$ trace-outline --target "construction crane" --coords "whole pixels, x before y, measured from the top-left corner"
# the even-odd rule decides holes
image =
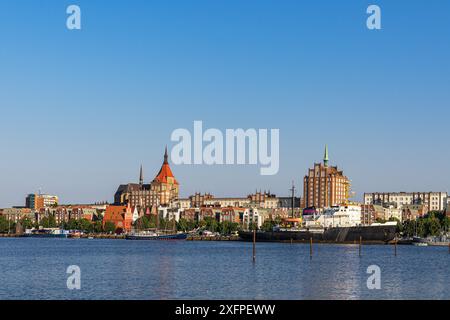
[[[351,182],[350,180],[346,180],[346,181],[344,184],[345,189],[345,193],[344,198],[345,196],[344,205],[348,205],[353,203],[348,199],[355,197],[355,192],[351,191]]]

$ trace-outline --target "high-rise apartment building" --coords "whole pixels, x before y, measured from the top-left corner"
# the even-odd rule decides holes
[[[328,147],[325,145],[325,150],[323,163],[315,163],[313,168],[308,169],[308,173],[304,178],[303,203],[303,207],[311,207],[322,208],[340,205],[347,202],[349,195],[350,181],[337,166],[328,166]]]
[[[26,207],[31,209],[38,210],[45,208],[52,207],[58,205],[59,200],[57,196],[53,195],[43,194],[28,194],[25,201],[26,203]]]

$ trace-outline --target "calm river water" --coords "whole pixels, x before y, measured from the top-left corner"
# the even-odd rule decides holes
[[[428,247],[398,246],[398,255],[394,257],[394,248],[390,246],[362,246],[362,257],[358,257],[358,245],[314,245],[313,259],[309,255],[309,244],[257,243],[257,263],[252,263],[252,244],[240,242],[145,241],[64,239],[0,238],[0,299],[312,299],[450,299],[450,255],[447,247]],[[78,265],[81,271],[81,290],[67,290],[67,268],[71,265]],[[378,265],[381,271],[381,289],[369,290],[367,286],[367,268],[371,265]]]

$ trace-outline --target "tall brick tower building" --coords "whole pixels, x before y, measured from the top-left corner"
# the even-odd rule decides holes
[[[164,161],[160,170],[155,178],[151,183],[151,193],[156,197],[154,203],[165,206],[169,205],[172,201],[177,200],[179,195],[179,183],[175,178],[171,170],[170,166],[168,162],[168,157],[167,148],[166,146],[164,157]]]
[[[315,163],[313,168],[308,169],[308,173],[304,178],[303,201],[302,202],[303,207],[310,207],[323,208],[342,204],[348,201],[349,194],[350,182],[348,178],[344,176],[343,171],[338,169],[337,166],[328,166],[328,148],[326,145],[325,148],[323,163]]]

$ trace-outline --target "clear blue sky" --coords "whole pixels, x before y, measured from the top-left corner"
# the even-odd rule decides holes
[[[1,111],[0,138],[0,207],[23,204],[25,195],[41,188],[43,192],[58,194],[64,203],[111,200],[118,184],[137,180],[140,163],[144,165],[146,182],[150,181],[159,170],[165,145],[170,145],[170,133],[177,128],[192,128],[193,120],[202,120],[205,127],[226,128],[280,128],[280,170],[277,176],[260,176],[257,166],[174,166],[173,170],[181,185],[181,195],[186,196],[196,191],[211,192],[219,196],[244,196],[258,189],[269,189],[278,195],[286,195],[293,179],[302,191],[302,178],[313,162],[321,160],[325,142],[329,145],[330,163],[341,167],[353,182],[353,190],[359,195],[372,191],[446,191],[450,184],[449,116],[450,112],[450,1],[309,1],[221,0],[171,1],[52,1],[0,1],[0,105]],[[369,4],[378,4],[382,10],[382,31],[369,31],[366,27],[366,9]],[[66,6],[78,4],[82,11],[82,31],[66,30]]]

